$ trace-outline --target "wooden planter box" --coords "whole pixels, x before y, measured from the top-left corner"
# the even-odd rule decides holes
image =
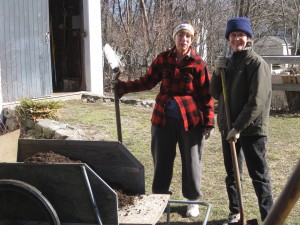
[[[75,140],[64,140],[42,139],[19,139],[18,144],[18,150],[17,161],[22,162],[27,158],[38,152],[47,152],[52,151],[56,153],[70,158],[80,160],[85,163],[108,184],[113,188],[121,189],[128,193],[139,194],[145,194],[144,166],[119,142],[97,141]]]

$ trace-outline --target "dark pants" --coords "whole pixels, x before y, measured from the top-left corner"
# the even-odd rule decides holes
[[[200,189],[202,169],[201,168],[201,161],[202,151],[204,144],[202,133],[202,129],[198,127],[188,131],[184,131],[183,123],[183,119],[174,119],[167,116],[167,119],[165,127],[156,127],[152,126],[151,131],[152,135],[151,148],[154,165],[154,176],[152,188],[152,193],[161,194],[169,193],[169,189],[172,179],[174,162],[176,154],[176,146],[178,142],[181,157],[182,167],[182,192],[184,197],[191,200],[195,200],[201,198],[202,196]]]
[[[247,167],[258,201],[259,208],[262,220],[264,220],[269,212],[273,204],[272,191],[269,174],[269,169],[266,160],[266,150],[265,146],[267,141],[267,137],[257,136],[241,136],[238,140],[236,144],[236,149],[238,158],[240,156],[242,151],[243,152]],[[229,200],[229,208],[232,213],[239,213],[239,204],[237,192],[235,183],[233,167],[231,155],[230,145],[226,139],[226,136],[222,136],[222,140],[224,163],[227,175],[226,180],[226,184],[227,192]],[[241,157],[238,162],[241,163]]]

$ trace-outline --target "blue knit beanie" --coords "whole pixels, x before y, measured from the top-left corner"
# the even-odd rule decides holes
[[[225,35],[225,36],[228,41],[230,33],[236,31],[241,31],[247,34],[248,37],[252,38],[253,34],[253,32],[251,26],[251,22],[249,18],[243,17],[235,17],[237,18],[233,18],[227,21],[227,27]]]

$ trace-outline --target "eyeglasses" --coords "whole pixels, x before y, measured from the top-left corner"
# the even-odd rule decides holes
[[[178,37],[181,38],[187,37],[185,38],[190,39],[194,36],[187,34],[180,33],[175,35]]]

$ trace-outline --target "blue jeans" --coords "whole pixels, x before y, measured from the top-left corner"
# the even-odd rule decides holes
[[[239,166],[242,162],[242,152],[243,152],[249,174],[258,200],[259,210],[261,215],[261,219],[264,220],[269,212],[273,204],[272,190],[270,181],[269,170],[266,160],[266,150],[265,146],[267,141],[267,137],[263,136],[241,136],[236,143],[236,149],[238,158]],[[226,139],[226,136],[222,136],[222,142],[224,162],[225,168],[227,175],[225,180],[226,184],[227,192],[229,200],[229,206],[230,212],[235,213],[239,213],[239,202],[236,188],[230,147],[229,143]],[[240,169],[241,172],[241,166]]]

